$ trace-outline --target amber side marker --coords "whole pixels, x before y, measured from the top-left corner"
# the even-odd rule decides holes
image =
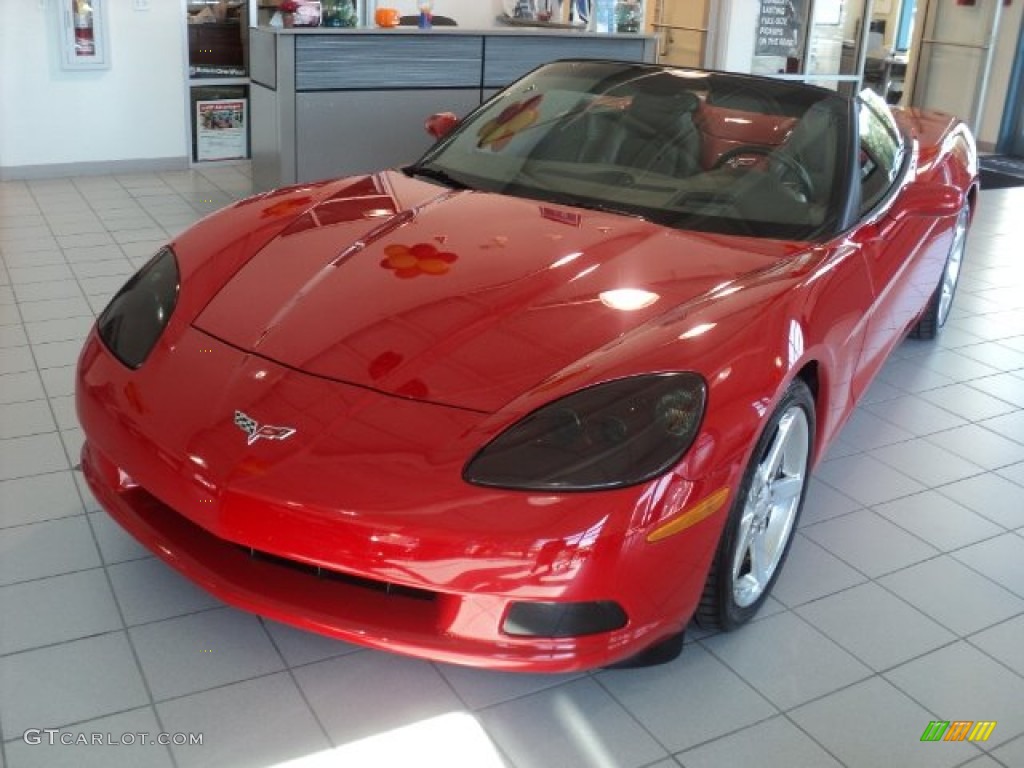
[[[729,489],[724,487],[717,490],[679,516],[651,532],[647,537],[648,542],[655,542],[676,534],[688,528],[705,519],[720,509],[726,501],[729,495]]]

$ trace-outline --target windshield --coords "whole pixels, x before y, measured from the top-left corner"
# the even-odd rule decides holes
[[[534,71],[483,106],[408,171],[455,186],[636,215],[674,228],[799,240],[821,239],[835,231],[847,165],[841,162],[847,142],[848,103],[830,91],[791,83],[734,75],[600,61],[556,62]]]

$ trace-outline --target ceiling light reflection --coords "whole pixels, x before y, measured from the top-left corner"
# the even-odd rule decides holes
[[[717,323],[703,323],[696,325],[683,333],[679,337],[680,340],[698,337],[716,327]]]
[[[658,294],[641,289],[615,289],[604,291],[599,294],[600,301],[609,308],[622,311],[634,311],[646,308],[652,305],[660,298]]]
[[[561,267],[567,265],[581,256],[582,256],[582,252],[574,252],[560,258],[550,265],[552,269]]]

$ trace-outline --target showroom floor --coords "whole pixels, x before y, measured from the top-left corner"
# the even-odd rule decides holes
[[[298,631],[225,607],[146,554],[100,512],[73,469],[81,442],[72,397],[74,359],[96,311],[165,238],[250,189],[245,165],[191,172],[0,183],[0,728],[0,768],[86,767],[332,765],[347,768],[643,767],[994,766],[1024,766],[1024,257],[1024,188],[983,192],[954,315],[938,343],[906,342],[898,349],[816,476],[790,559],[769,603],[755,622],[734,634],[711,636],[692,629],[682,657],[667,666],[564,676],[498,674],[433,664],[366,650]],[[996,721],[987,743],[920,741],[932,720]],[[161,732],[178,742],[201,734],[203,745],[150,745]]]

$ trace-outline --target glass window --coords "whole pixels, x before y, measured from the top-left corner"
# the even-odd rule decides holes
[[[837,160],[847,143],[848,103],[829,91],[788,82],[604,62],[567,62],[544,66],[507,90],[477,111],[410,172],[485,191],[637,215],[668,226],[759,237],[811,240],[825,237],[835,229],[844,185],[836,178],[847,171]]]
[[[897,178],[903,159],[904,145],[898,129],[888,109],[877,94],[869,90],[864,90],[858,103],[859,119],[861,198],[860,212],[867,213],[884,198]]]

